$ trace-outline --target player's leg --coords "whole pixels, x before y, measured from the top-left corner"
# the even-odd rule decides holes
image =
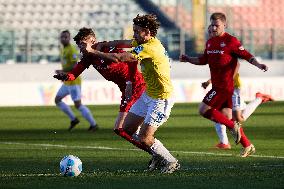
[[[246,107],[246,105],[243,99],[241,98],[239,89],[235,89],[234,92],[234,94],[232,98],[233,102],[233,119],[239,122],[243,122],[244,120],[243,116],[242,115],[243,111]],[[243,148],[240,155],[242,156],[240,157],[246,157],[251,154],[254,153],[255,153],[255,149],[253,145],[249,140],[245,134],[243,128],[240,129],[241,133],[241,138],[240,142],[243,147]]]
[[[215,129],[220,141],[216,146],[216,148],[223,149],[231,149],[231,145],[229,143],[226,130],[226,126],[219,123],[215,123]],[[223,108],[222,111],[222,112],[227,118],[231,119],[232,115],[231,113],[231,109],[227,108]]]
[[[227,127],[228,127],[232,134],[235,140],[236,144],[238,144],[240,140],[241,136],[240,129],[240,124],[229,119],[221,112],[217,109],[221,108],[223,104],[230,101],[232,105],[232,94],[227,94],[226,92],[218,91],[214,89],[211,89],[206,95],[201,103],[199,108],[199,112],[202,116],[215,122],[223,124]]]
[[[146,114],[146,106],[143,100],[143,99],[142,95],[132,106],[128,113],[121,114],[121,111],[118,118],[122,120],[121,121],[117,120],[117,123],[116,123],[114,132],[118,135],[125,139],[137,147],[147,152],[152,155],[152,153],[151,149],[140,142],[137,138],[133,138],[133,134],[136,132],[138,127],[143,123],[145,114]],[[124,110],[122,105],[120,109],[120,111]],[[122,124],[122,128],[120,128],[121,122]],[[122,117],[125,115],[125,116],[124,120]],[[125,111],[127,110],[126,108]]]
[[[247,119],[256,109],[260,104],[270,101],[271,101],[275,100],[269,95],[260,93],[259,91],[257,94],[256,92],[256,98],[254,100],[247,104],[246,108],[244,109],[242,113],[242,118],[243,116],[244,121],[247,120]]]
[[[180,165],[179,165],[178,161],[158,139],[154,137],[154,135],[159,126],[160,126],[165,122],[166,122],[170,114],[173,103],[170,99],[166,100],[167,99],[153,99],[146,95],[148,99],[146,100],[149,102],[148,107],[147,114],[145,118],[144,123],[142,124],[139,136],[140,141],[147,146],[150,147],[153,152],[153,159],[157,159],[157,157],[162,160],[162,162],[160,161],[163,165],[161,169],[162,174],[163,173],[171,173],[178,169],[179,169]],[[156,162],[152,162],[151,166],[150,164],[150,169],[152,164],[155,164],[154,167],[156,166]]]
[[[67,86],[63,84],[59,90],[58,91],[55,98],[55,102],[56,106],[60,109],[69,117],[71,121],[70,126],[75,125],[79,123],[79,121],[76,117],[72,110],[67,104],[62,101],[62,100],[65,96],[69,95],[69,91]]]
[[[70,94],[75,106],[80,112],[83,117],[89,122],[90,126],[88,130],[92,131],[96,131],[98,128],[98,126],[91,112],[88,107],[87,107],[81,103],[81,86],[79,85],[71,85],[73,86],[69,86]],[[70,129],[72,129],[71,127]]]

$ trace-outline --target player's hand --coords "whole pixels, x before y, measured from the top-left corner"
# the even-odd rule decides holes
[[[69,78],[68,74],[63,72],[62,72],[60,73],[59,73],[53,76],[55,78],[62,81],[67,81]]]
[[[188,62],[189,58],[190,57],[184,54],[182,54],[182,56],[181,54],[179,58],[180,62]]]
[[[55,73],[58,74],[63,72],[63,70],[55,70]]]
[[[264,64],[260,64],[259,63],[258,68],[264,71],[265,72],[268,70],[268,66],[267,66]]]
[[[125,95],[127,103],[128,102],[131,100],[132,94],[132,84],[126,84]]]
[[[209,85],[210,84],[207,80],[205,83],[204,81],[201,85],[205,90]]]

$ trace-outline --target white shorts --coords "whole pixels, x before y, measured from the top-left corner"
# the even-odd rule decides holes
[[[141,117],[145,117],[144,122],[145,123],[152,126],[157,127],[161,126],[164,122],[166,122],[169,117],[171,112],[171,108],[173,107],[174,103],[172,99],[154,99],[150,97],[144,92],[140,97],[133,105],[129,111],[130,112]]]
[[[81,86],[79,85],[67,85],[63,84],[58,91],[56,95],[57,96],[59,96],[63,98],[68,95],[70,94],[73,101],[76,101],[81,100]]]
[[[232,98],[232,102],[233,106],[232,110],[235,111],[240,111],[245,109],[246,108],[246,104],[242,98],[241,99],[240,93],[240,89],[236,89],[235,87],[234,92]]]

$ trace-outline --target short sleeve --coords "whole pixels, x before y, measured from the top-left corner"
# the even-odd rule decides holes
[[[243,47],[241,43],[238,39],[234,37],[233,39],[232,37],[231,45],[232,43],[231,50],[232,54],[238,57],[239,58],[240,58],[244,59],[248,61],[254,56],[252,55]]]
[[[140,61],[144,59],[149,58],[151,57],[150,52],[151,52],[147,46],[145,45],[139,45],[135,47],[134,47],[131,52],[134,57],[138,60],[140,60]]]

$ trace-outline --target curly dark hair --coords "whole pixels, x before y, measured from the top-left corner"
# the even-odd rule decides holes
[[[141,15],[138,14],[133,20],[134,25],[140,26],[140,27],[144,28],[149,29],[151,36],[155,37],[157,35],[157,31],[160,26],[160,24],[157,19],[156,15],[153,14]]]
[[[83,29],[82,27],[74,38],[73,38],[77,45],[81,40],[87,39],[86,38],[89,36],[94,36],[95,38],[95,34],[94,32],[91,28],[87,28],[83,27]]]

